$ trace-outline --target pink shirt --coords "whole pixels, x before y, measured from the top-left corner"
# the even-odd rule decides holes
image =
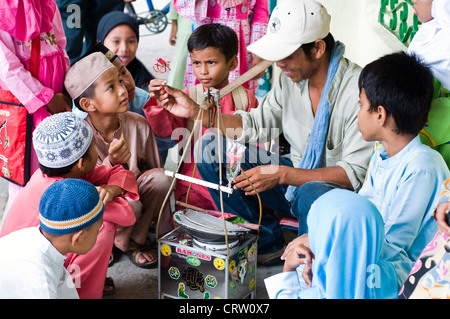
[[[40,108],[48,103],[55,93],[62,93],[65,74],[69,68],[70,64],[68,56],[65,51],[66,41],[59,12],[57,9],[53,21],[53,29],[48,32],[40,34],[41,46],[40,72],[37,80],[28,71],[31,54],[31,41],[27,43],[22,42],[15,38],[5,31],[0,30],[0,89],[10,90],[27,109],[29,113],[34,113]]]
[[[156,104],[156,99],[150,99],[143,109],[150,124],[154,131],[156,136],[164,138],[171,137],[176,128],[187,128],[187,119],[179,118],[166,111],[162,106]],[[188,203],[205,209],[213,209],[218,210],[212,199],[207,188],[196,184],[192,184],[188,199]],[[195,165],[194,161],[195,155],[193,151],[195,141],[192,141],[191,146],[190,153],[186,154],[185,161],[181,168],[179,173],[186,175],[191,177],[194,170]],[[220,101],[222,113],[227,114],[232,114],[237,110],[231,94],[226,94]],[[181,201],[185,202],[185,197],[190,183],[182,180],[177,180],[175,191],[175,199]],[[251,91],[247,90],[249,101],[249,105],[247,111],[258,106],[258,102],[255,96]],[[197,169],[194,176],[195,178],[202,179]],[[209,130],[203,127],[203,134]],[[184,92],[189,94],[189,89],[185,89]],[[179,138],[178,133],[173,138]]]
[[[163,164],[157,146],[155,136],[149,124],[143,116],[133,112],[119,113],[119,120],[120,126],[114,133],[114,137],[118,139],[123,136],[128,145],[131,155],[128,163],[128,168],[134,175],[136,179],[147,170],[155,168],[162,168]],[[108,153],[110,143],[104,140],[100,133],[94,127],[89,117],[85,119],[93,129],[96,145],[99,157],[98,164],[102,164],[111,166]]]
[[[49,177],[42,173],[39,168],[33,175],[28,183],[19,194],[11,206],[5,219],[0,234],[0,238],[14,231],[28,227],[39,226],[39,204],[42,195],[49,186],[55,182],[64,178],[61,177]],[[119,165],[112,168],[104,165],[99,165],[91,172],[80,177],[96,186],[105,185],[115,185],[120,187],[127,191],[124,196],[134,199],[138,199],[137,184],[132,173],[126,170]],[[132,225],[135,221],[135,217],[131,209],[117,210],[117,202],[128,207],[128,201],[122,197],[117,197],[111,202],[115,205],[106,204],[103,219],[106,221],[125,226]]]
[[[230,72],[229,80],[233,81],[252,67],[253,55],[245,49],[247,46],[264,36],[266,32],[269,17],[268,0],[243,0],[241,4],[228,8],[223,7],[215,0],[175,0],[174,5],[177,11],[180,15],[196,22],[200,25],[212,23],[217,23],[226,25],[235,31],[238,37],[239,45],[239,54],[238,52],[239,65],[234,71]],[[193,72],[189,55],[186,69],[185,86],[188,87],[198,83]],[[245,87],[255,92],[258,86],[257,80],[251,80],[244,84]]]

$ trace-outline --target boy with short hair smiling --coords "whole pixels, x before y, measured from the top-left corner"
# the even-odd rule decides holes
[[[329,191],[316,200],[308,215],[308,232],[290,243],[282,256],[285,261],[283,273],[265,279],[270,298],[396,298],[399,290],[425,245],[432,239],[437,230],[432,215],[439,197],[439,191],[444,179],[450,176],[447,166],[440,154],[420,142],[418,135],[426,121],[433,94],[433,80],[430,70],[415,57],[400,52],[385,56],[369,64],[362,70],[359,80],[361,106],[358,115],[358,125],[365,140],[380,141],[383,146],[376,150],[370,162],[366,180],[358,194],[340,189]]]
[[[229,74],[238,66],[238,41],[236,33],[229,27],[221,24],[213,23],[200,26],[194,30],[188,41],[188,49],[192,62],[192,66],[199,84],[182,90],[198,103],[202,102],[205,89],[221,89],[227,85]],[[147,118],[158,137],[165,138],[170,138],[175,129],[192,127],[192,123],[185,119],[174,116],[160,105],[155,105],[157,100],[153,99],[143,108]],[[185,203],[189,187],[191,186],[188,197],[189,204],[207,209],[217,209],[215,204],[206,187],[194,184],[178,179],[175,191],[175,199]],[[258,106],[258,102],[255,96],[251,91],[240,86],[220,99],[221,112],[231,114],[238,110],[248,111]],[[179,173],[192,177],[194,170],[194,140],[191,145],[190,156],[187,155]],[[158,96],[160,88],[166,81],[161,79],[151,80],[149,91],[152,97]],[[201,179],[199,172],[195,169],[195,178]],[[174,136],[177,140],[180,136]],[[203,128],[203,133],[207,130]]]
[[[98,152],[98,163],[109,166],[122,165],[133,173],[138,185],[139,200],[129,200],[137,221],[133,226],[118,229],[115,239],[115,246],[128,255],[133,263],[140,267],[148,268],[157,262],[157,250],[146,246],[148,230],[157,217],[164,199],[170,187],[170,180],[164,173],[163,166],[153,132],[145,118],[138,114],[129,111],[129,103],[127,91],[123,84],[117,68],[100,52],[94,52],[74,64],[66,75],[65,86],[76,106],[89,114],[86,120],[92,128],[96,147]],[[84,76],[94,65],[103,65],[103,71],[95,81],[85,81]],[[166,204],[161,219],[161,233],[169,231],[171,227],[168,220],[170,207]]]

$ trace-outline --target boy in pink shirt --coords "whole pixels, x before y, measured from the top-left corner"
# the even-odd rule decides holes
[[[125,197],[138,199],[137,184],[132,173],[120,166],[112,167],[97,165],[97,152],[93,138],[93,132],[88,124],[71,112],[64,112],[50,116],[40,123],[33,134],[33,142],[41,167],[35,172],[26,186],[13,203],[1,229],[0,238],[14,231],[25,228],[39,225],[39,204],[42,195],[48,187],[57,181],[69,178],[79,178],[87,181],[96,186],[105,205],[104,219],[98,235],[97,241],[93,249],[85,255],[70,253],[66,255],[65,266],[71,274],[81,299],[101,298],[104,290],[106,274],[117,225],[129,226],[135,222],[135,217]]]
[[[159,216],[161,235],[173,229],[169,222],[170,212],[170,205],[166,204],[161,212],[162,203],[170,187],[170,178],[165,175],[163,165],[152,129],[144,117],[134,112],[129,112],[129,100],[128,91],[118,70],[102,52],[96,52],[88,55],[73,65],[66,75],[65,86],[73,100],[76,107],[88,113],[85,121],[91,126],[98,155],[97,162],[111,167],[122,166],[131,172],[138,184],[139,200],[129,200],[130,204],[136,217],[136,223],[129,227],[120,227],[116,233],[114,245],[128,256],[134,265],[144,268],[153,267],[157,262],[157,251],[148,240],[148,233],[152,224],[157,223]],[[90,73],[92,68],[98,65],[105,65],[104,69],[96,81],[85,81],[85,75]]]
[[[258,40],[265,35],[269,18],[268,0],[216,0],[212,1],[204,0],[174,0],[174,7],[180,15],[193,21],[200,26],[207,24],[214,24],[216,23],[228,26],[235,32],[238,38],[238,65],[230,74],[229,78],[230,82],[234,80],[243,74],[261,60],[246,49],[248,46]],[[188,55],[185,79],[185,86],[191,86],[198,82],[197,76],[194,70],[195,66]],[[253,79],[244,84],[244,87],[249,89],[254,93],[258,88],[258,83],[257,79]]]
[[[193,32],[188,41],[188,48],[196,77],[202,83],[182,90],[199,104],[203,98],[203,92],[209,88],[221,89],[229,83],[229,74],[237,68],[239,62],[237,57],[238,51],[238,39],[236,33],[230,28],[221,24],[214,23],[200,26]],[[192,123],[188,123],[187,119],[177,117],[168,112],[160,105],[156,105],[156,99],[151,99],[144,107],[144,112],[157,137],[164,138],[179,138],[178,134],[173,134],[177,128],[187,128],[192,127]],[[206,187],[181,180],[177,180],[175,191],[175,197],[177,201],[185,202],[187,197],[189,204],[206,209],[218,210]],[[240,86],[231,93],[226,95],[220,99],[221,112],[231,114],[238,110],[248,111],[258,106],[258,102],[253,92]],[[199,172],[195,168],[194,142],[192,142],[190,152],[186,157],[180,170],[181,174],[190,176],[194,173],[194,178],[201,179]],[[149,89],[151,97],[159,93],[160,87],[165,81],[160,79],[150,81]],[[177,140],[175,141],[184,147],[183,141]],[[204,134],[207,128],[202,128]]]

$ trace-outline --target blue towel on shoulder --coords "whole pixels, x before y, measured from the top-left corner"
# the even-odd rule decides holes
[[[300,162],[298,168],[307,169],[313,169],[321,167],[322,163],[322,158],[324,151],[328,129],[330,106],[329,108],[328,94],[330,87],[338,68],[341,57],[344,55],[345,47],[343,43],[337,41],[335,47],[332,52],[327,76],[327,80],[322,93],[318,108],[316,113],[312,130],[306,148],[305,153]],[[290,185],[285,194],[285,198],[290,202],[294,199],[296,190],[298,187]]]

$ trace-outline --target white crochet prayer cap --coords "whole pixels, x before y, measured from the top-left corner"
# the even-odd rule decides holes
[[[39,161],[39,163],[49,168],[57,168],[66,167],[78,161],[87,151],[91,143],[93,135],[92,129],[86,121],[78,117],[73,112],[61,112],[53,115],[45,119],[38,125],[33,133],[33,145]]]

